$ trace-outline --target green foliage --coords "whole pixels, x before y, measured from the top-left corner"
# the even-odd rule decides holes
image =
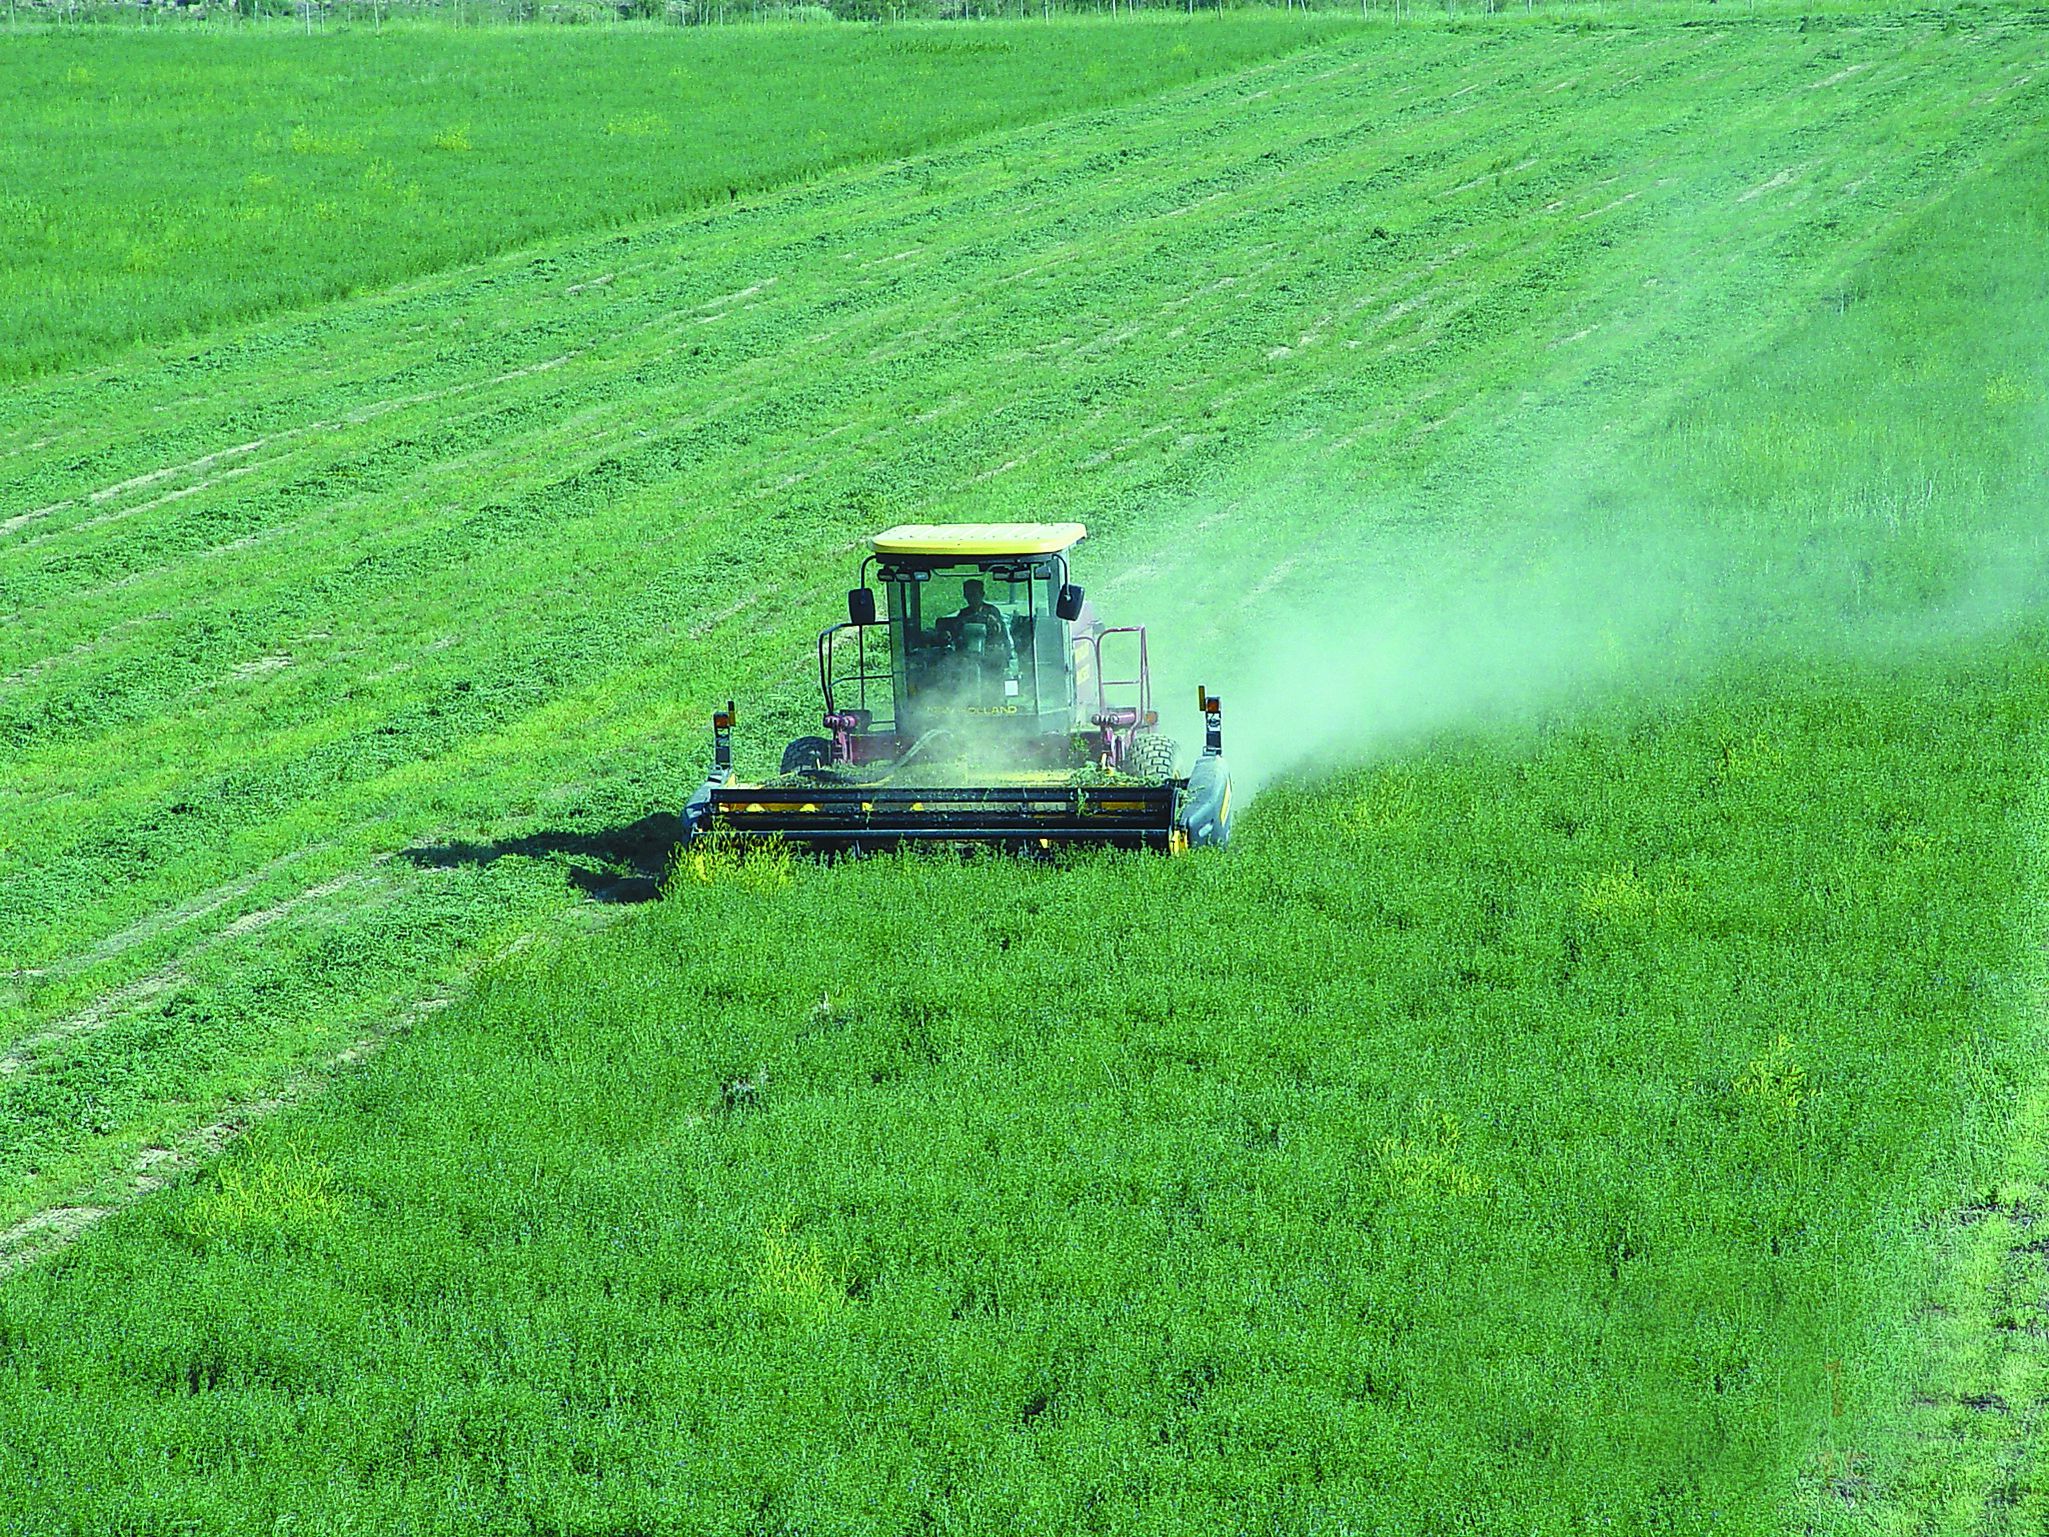
[[[35,1530],[1262,1530],[1777,1531],[1802,1469],[1832,1481],[1907,1396],[1906,1317],[1942,1212],[1993,1187],[2040,1041],[2027,996],[2049,644],[2017,598],[2044,568],[2036,508],[2049,189],[2040,143],[2011,133],[2040,49],[2025,25],[1876,27],[1402,28],[1127,105],[835,176],[738,208],[572,239],[97,373],[23,385],[0,432],[7,471],[0,942],[9,958],[0,1169],[9,1216],[96,1188],[125,1199],[129,1153],[272,1085],[426,989],[479,980],[329,1092],[0,1290],[0,1523]],[[1535,504],[1611,548],[1687,530],[1715,556],[1644,632],[1602,611],[1580,670],[1514,709],[1330,737],[1317,775],[1267,773],[1313,721],[1234,714],[1234,756],[1267,783],[1221,857],[810,861],[712,844],[665,863],[713,705],[737,694],[753,766],[814,720],[807,643],[877,518],[1083,515],[1105,574],[1192,554],[1208,573],[1141,618],[1192,641],[1175,666],[1225,666],[1303,602],[1288,563],[1413,568],[1436,547],[1502,544],[1529,570],[1556,559]],[[414,151],[465,163],[492,153],[482,111],[449,90],[414,115]],[[378,149],[342,114],[277,147],[309,164]],[[592,119],[592,138],[643,147],[673,108],[635,101]],[[578,938],[568,916],[661,878],[664,899]]]
[[[1047,1530],[1339,1524],[1427,1533],[1454,1506],[1479,1529],[1764,1531],[1826,1386],[1819,1364],[1851,1350],[1888,1213],[1973,1170],[1997,1109],[1945,1066],[1953,1033],[1975,1019],[2007,1062],[2032,1036],[1965,983],[2014,966],[2021,939],[2004,908],[2023,850],[1978,808],[2043,740],[2040,682],[2018,658],[1806,684],[1734,676],[1695,707],[1606,716],[1529,740],[1444,742],[1403,767],[1422,805],[1467,811],[1366,830],[1329,812],[1376,794],[1371,772],[1268,794],[1225,856],[1030,863],[912,858],[793,868],[776,884],[684,881],[628,923],[511,970],[293,1121],[294,1155],[255,1145],[67,1260],[0,1289],[0,1405],[33,1433],[0,1441],[0,1483],[33,1526],[39,1489],[90,1487],[109,1525],[166,1498],[225,1532],[356,1519],[387,1527],[641,1525],[694,1500],[703,1530],[743,1532],[766,1500],[791,1528],[1015,1530],[1020,1508]],[[1625,860],[1714,894],[1687,924],[1620,928],[1589,917],[1582,893]],[[1717,746],[1791,714],[1800,814],[1780,782],[1719,786]],[[277,1241],[297,1189],[315,1191],[318,1217]],[[194,1463],[188,1447],[235,1444],[233,1464]],[[1839,896],[1808,880],[1817,863],[1841,871]],[[1775,1035],[1790,1020],[1803,1041],[1797,1066]]]
[[[200,1243],[248,1241],[266,1233],[317,1236],[329,1226],[340,1206],[332,1169],[298,1145],[288,1145],[270,1157],[248,1154],[211,1171],[199,1193],[184,1207],[180,1230]]]
[[[285,35],[106,32],[3,37],[9,141],[0,154],[0,380],[94,363],[124,348],[363,291],[558,235],[705,207],[998,128],[1124,101],[1319,42],[1347,24],[1264,16],[1191,26],[989,25],[971,47],[905,47],[896,35],[850,29],[579,34],[558,29]],[[633,16],[662,17],[664,0],[627,0]],[[622,121],[650,126],[623,137],[608,129]]]
[[[797,856],[781,839],[751,841],[716,832],[674,850],[664,890],[673,890],[678,884],[735,888],[757,891],[777,889],[790,881]]]
[[[1382,1137],[1375,1145],[1376,1161],[1390,1197],[1422,1199],[1476,1195],[1484,1189],[1483,1179],[1458,1161],[1462,1129],[1457,1117],[1436,1108],[1434,1102],[1426,1098],[1419,1112],[1419,1127],[1411,1133]]]
[[[1782,1030],[1763,1053],[1751,1059],[1736,1081],[1736,1090],[1754,1112],[1774,1126],[1791,1125],[1808,1093],[1807,1074],[1797,1059],[1791,1040]]]

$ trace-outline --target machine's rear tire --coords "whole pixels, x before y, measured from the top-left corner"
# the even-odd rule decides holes
[[[1157,733],[1139,733],[1133,737],[1123,765],[1126,773],[1138,778],[1160,782],[1173,777],[1178,756],[1177,743]]]
[[[788,774],[825,767],[831,762],[832,743],[820,736],[804,736],[789,742],[782,755],[780,773]]]

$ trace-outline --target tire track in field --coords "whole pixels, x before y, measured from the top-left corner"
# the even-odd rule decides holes
[[[25,526],[73,504],[70,498],[0,520],[0,535],[11,533]]]
[[[129,949],[198,920],[243,897],[277,872],[318,852],[317,847],[308,846],[281,854],[248,872],[200,892],[185,901],[148,914],[120,930],[101,939],[90,948],[47,969],[43,975],[67,976],[118,956]]]
[[[0,680],[0,690],[24,688],[53,671],[104,651],[107,647],[139,629],[173,618],[170,610],[159,610],[118,621],[101,632],[95,639],[79,641],[64,651],[52,652],[28,664]]]
[[[295,449],[307,441],[367,424],[391,412],[439,404],[558,368],[579,354],[573,351],[487,377],[373,401],[335,417],[281,430],[240,445],[212,451],[186,463],[160,468],[49,506],[0,525],[0,534],[65,508],[98,506],[166,480],[209,469],[224,459],[234,459],[273,446],[295,445],[250,464],[240,464],[139,501],[36,533],[12,546],[13,551],[26,552],[98,530],[199,494],[254,472],[287,470],[296,462]],[[93,598],[146,578],[154,572],[138,572],[78,595]],[[293,524],[277,524],[276,533],[289,532]]]
[[[392,1041],[451,1005],[479,973],[520,953],[541,936],[530,930],[493,949],[473,954],[434,990],[358,1031],[345,1047],[290,1075],[272,1091],[217,1107],[206,1120],[163,1142],[143,1147],[122,1170],[57,1195],[0,1231],[0,1281],[67,1248],[100,1223],[220,1157],[248,1130],[326,1091],[340,1075],[369,1063]],[[594,927],[616,920],[615,913],[601,909],[587,917]]]
[[[122,1172],[83,1191],[73,1191],[0,1230],[0,1280],[71,1245],[102,1221],[222,1155],[235,1140],[256,1125],[324,1090],[340,1073],[371,1060],[392,1038],[410,1029],[453,1001],[449,995],[437,994],[416,1001],[385,1026],[359,1034],[348,1046],[289,1078],[273,1092],[218,1108],[209,1120],[170,1140],[144,1148]],[[513,945],[490,958],[501,959],[519,946]]]
[[[263,447],[270,440],[260,437],[243,444],[216,450],[184,464],[163,467],[146,472],[88,494],[87,500],[94,504],[102,503],[130,490],[142,488],[169,477],[186,475],[208,469],[223,459],[240,457]]]
[[[349,871],[275,903],[239,916],[182,952],[176,961],[107,993],[62,1019],[15,1041],[0,1056],[0,1079],[29,1070],[52,1048],[98,1032],[151,1006],[191,980],[186,962],[219,949],[352,888],[372,889],[379,884],[373,871]],[[295,853],[220,889],[217,899],[191,904],[138,924],[102,942],[94,951],[51,970],[57,976],[77,973],[159,933],[202,917],[255,887],[267,873],[301,856]]]
[[[2014,1114],[1996,1185],[1933,1219],[1929,1291],[1911,1316],[1892,1326],[1919,1342],[1922,1357],[1908,1402],[1882,1406],[1876,1429],[1887,1439],[1866,1447],[1843,1446],[1831,1434],[1803,1478],[1797,1497],[1807,1535],[1917,1531],[1969,1532],[1978,1537],[2023,1537],[2049,1525],[2049,1283],[2049,1076],[2030,1088]],[[2037,890],[2022,897],[2033,905],[2034,952],[2025,963],[2028,997],[2021,1003],[2040,1036],[2049,1037],[2049,779],[2025,812],[2037,850]]]

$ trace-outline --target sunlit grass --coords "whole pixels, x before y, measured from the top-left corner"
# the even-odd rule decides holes
[[[1265,16],[1127,25],[986,23],[974,48],[917,47],[917,30],[766,28],[594,32],[560,27],[295,35],[258,29],[217,34],[115,30],[0,36],[11,148],[0,155],[0,380],[90,364],[122,348],[384,285],[554,235],[644,220],[1013,125],[1127,100],[1324,39],[1353,24],[1345,18]]]
[[[42,1191],[235,1084],[252,1091],[395,991],[516,931],[551,932],[356,1074],[0,1291],[0,1523],[242,1530],[1336,1530],[1777,1531],[1803,1472],[1836,1481],[1909,1397],[1907,1326],[1944,1214],[1993,1194],[2038,1047],[2029,912],[2049,648],[2018,586],[2041,572],[2039,350],[2048,187],[2037,146],[1956,127],[2031,63],[2033,39],[1907,29],[1841,39],[1683,28],[1377,39],[1112,119],[1117,154],[1062,124],[799,193],[749,215],[610,236],[269,329],[139,377],[112,406],[95,380],[36,384],[5,441],[34,504],[0,570],[39,631],[7,641],[16,765],[0,921],[49,976],[19,981],[24,1031],[175,962],[177,986],[0,1081],[9,1185]],[[1581,631],[1601,660],[1523,707],[1331,742],[1314,771],[1271,779],[1221,857],[812,861],[712,843],[661,868],[663,898],[591,937],[562,939],[559,916],[631,858],[608,842],[703,772],[702,705],[738,695],[756,760],[812,712],[809,641],[862,534],[900,516],[1082,511],[1105,553],[1152,557],[1183,507],[1230,506],[1259,468],[1243,440],[1277,443],[1317,496],[1244,522],[1255,556],[1181,592],[1175,611],[1235,610],[1242,639],[1299,600],[1278,563],[1430,535],[1485,547],[1543,497],[1616,547],[1679,524],[1720,561],[1655,624],[1604,600]],[[362,873],[370,893],[230,932],[335,871]],[[1751,199],[1797,149],[1837,157],[1798,199]],[[1675,229],[1714,248],[1684,296],[1661,296]],[[1499,140],[1540,114],[1548,157],[1517,184]],[[1566,491],[1535,483],[1534,433],[1559,437]],[[1843,67],[1826,46],[1885,64],[1811,92]]]

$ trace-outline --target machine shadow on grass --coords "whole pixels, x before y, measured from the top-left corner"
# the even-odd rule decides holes
[[[678,815],[664,811],[622,826],[581,831],[552,829],[488,843],[455,842],[417,846],[400,851],[399,857],[422,869],[445,869],[468,865],[486,866],[508,856],[554,861],[563,867],[570,883],[596,902],[629,904],[657,900],[669,860],[683,833]]]

